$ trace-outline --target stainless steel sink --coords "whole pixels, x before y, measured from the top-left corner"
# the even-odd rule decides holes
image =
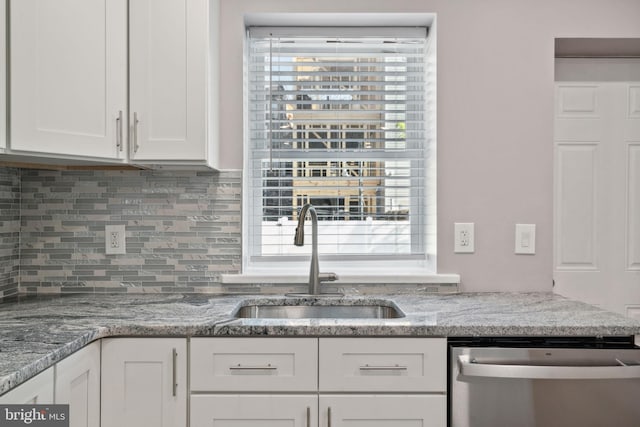
[[[404,317],[404,313],[395,307],[376,304],[370,305],[249,305],[241,307],[234,315],[238,318],[290,319],[325,318],[350,319],[382,319],[399,318]]]

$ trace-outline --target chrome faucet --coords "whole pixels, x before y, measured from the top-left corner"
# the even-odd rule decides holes
[[[320,295],[320,282],[327,281],[335,281],[339,277],[334,273],[319,273],[318,250],[318,220],[315,208],[309,203],[303,206],[300,211],[294,241],[295,246],[304,246],[304,224],[307,213],[310,214],[312,222],[312,251],[309,282],[309,289],[308,293],[311,295]]]

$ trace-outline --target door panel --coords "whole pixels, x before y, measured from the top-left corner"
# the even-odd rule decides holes
[[[191,427],[312,427],[318,425],[317,412],[317,395],[192,395],[191,400]]]
[[[6,65],[0,66],[0,152],[4,151],[6,147],[6,109],[7,105],[6,90]],[[7,0],[0,0],[0,58],[3,58],[3,65],[6,57],[6,8]]]
[[[320,396],[320,426],[344,427],[446,427],[446,397],[442,395],[343,395]]]
[[[50,367],[7,393],[0,396],[0,404],[48,404],[54,402],[54,367]]]
[[[132,138],[131,157],[136,160],[203,160],[206,155],[206,130],[208,34],[207,27],[208,8],[206,0],[130,0],[130,91]]]
[[[554,276],[556,292],[627,315],[627,307],[640,305],[640,107],[640,83],[632,81],[618,81],[604,76],[601,81],[571,81],[566,78],[556,83],[554,209]],[[588,67],[593,65],[587,61],[561,63],[558,69],[563,76],[570,75],[573,68]],[[633,61],[622,64],[611,63],[611,67],[623,66],[628,70],[634,70],[640,80],[640,61]]]
[[[102,427],[136,427],[140,426],[177,427],[186,425],[186,404],[187,400],[186,371],[186,339],[152,338],[114,338],[102,340]],[[176,357],[172,356],[175,349]]]
[[[95,342],[57,363],[55,367],[55,404],[70,404],[69,414],[70,418],[69,423],[71,427],[98,427],[100,423],[100,342]]]
[[[124,158],[124,152],[118,147],[119,129],[125,124],[117,121],[120,110],[126,118],[127,78],[126,74],[127,54],[126,0],[59,0],[55,2],[36,0],[22,0],[11,2],[11,149],[33,152],[105,158]]]

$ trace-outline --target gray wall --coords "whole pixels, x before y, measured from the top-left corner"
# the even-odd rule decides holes
[[[0,168],[0,298],[14,296],[18,293],[19,255],[20,209],[20,171],[16,169],[4,168]]]
[[[220,49],[221,56],[220,115],[221,167],[226,168],[242,168],[243,102],[243,21],[246,14],[272,12],[326,12],[437,13],[438,130],[438,271],[444,273],[461,273],[463,291],[550,291],[552,283],[552,243],[554,37],[640,37],[640,0],[484,0],[329,0],[319,1],[285,0],[230,0],[221,2]],[[475,254],[453,254],[453,222],[476,222]],[[516,223],[537,223],[536,255],[514,255],[514,229]]]
[[[20,289],[22,293],[97,292],[215,292],[221,273],[239,272],[241,252],[240,219],[241,173],[237,172],[73,171],[47,171],[21,170],[21,202]],[[105,224],[125,224],[127,255],[105,255]]]

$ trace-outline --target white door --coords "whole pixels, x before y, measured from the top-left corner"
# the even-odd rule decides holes
[[[186,411],[187,403],[186,366],[187,360],[186,339],[172,338],[114,338],[102,340],[102,427],[138,427],[143,426],[166,427],[175,427],[186,426],[187,415]]]
[[[320,395],[320,426],[345,427],[446,427],[446,396],[442,395]]]
[[[126,137],[127,73],[127,19],[126,0],[20,0],[11,2],[10,12],[11,78],[11,149],[16,150],[66,156],[84,156],[111,159],[125,159],[123,143]]]
[[[205,160],[207,153],[207,109],[208,89],[207,85],[208,37],[208,0],[130,0],[130,86],[131,158],[135,160]]]
[[[317,395],[191,395],[191,412],[190,427],[318,427],[317,406]]]
[[[560,63],[556,71],[565,79],[556,83],[555,108],[554,247],[554,276],[556,292],[627,315],[630,308],[640,306],[640,61],[626,61],[623,65],[593,60],[589,61]],[[572,81],[565,76],[585,75],[584,67],[594,67],[589,75],[592,80]],[[637,81],[621,81],[620,76],[631,77],[637,75]]]
[[[94,342],[59,362],[55,366],[55,404],[69,404],[69,427],[100,427],[100,342]]]

